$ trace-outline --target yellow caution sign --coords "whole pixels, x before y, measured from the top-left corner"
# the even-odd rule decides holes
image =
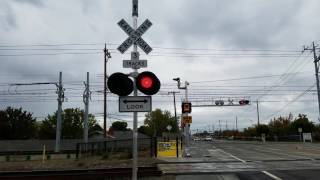
[[[157,153],[158,157],[176,157],[176,147],[177,149],[176,143],[175,141],[172,141],[168,142],[158,142],[157,147]]]
[[[183,122],[186,124],[191,124],[192,122],[192,116],[183,116],[182,119],[183,117]]]

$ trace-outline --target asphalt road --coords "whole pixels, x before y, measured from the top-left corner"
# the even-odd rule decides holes
[[[172,158],[164,159],[168,162],[157,165],[166,175],[173,175],[177,180],[210,179],[243,180],[241,179],[258,180],[270,179],[277,180],[285,179],[294,180],[320,179],[320,144],[316,143],[293,143],[265,142],[267,143],[244,141],[231,141],[215,140],[211,142],[197,141],[199,142],[192,142],[187,150],[190,153],[191,157],[187,158]]]

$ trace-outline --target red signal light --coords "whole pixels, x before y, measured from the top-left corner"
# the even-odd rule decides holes
[[[148,89],[152,87],[153,83],[153,81],[151,77],[147,76],[143,77],[142,77],[140,81],[142,87],[146,89]]]
[[[147,95],[151,95],[156,94],[159,90],[161,85],[159,80],[155,74],[151,72],[147,71],[144,71],[137,76],[136,81],[136,86],[138,90]]]
[[[251,102],[248,100],[243,99],[239,101],[239,105],[247,105]]]

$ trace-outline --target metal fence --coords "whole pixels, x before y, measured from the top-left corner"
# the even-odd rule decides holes
[[[131,152],[132,150],[132,146],[133,140],[131,139],[124,139],[120,140],[114,140],[100,141],[84,143],[77,143],[76,148],[76,157],[86,156],[99,155],[106,153],[123,152]],[[139,138],[138,141],[138,151],[143,152],[149,152],[150,156],[154,156],[155,146],[155,140],[152,138]]]

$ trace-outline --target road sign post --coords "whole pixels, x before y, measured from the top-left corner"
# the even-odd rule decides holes
[[[131,54],[131,60],[123,60],[123,68],[131,68],[135,71],[131,74],[138,74],[137,69],[143,67],[147,67],[147,60],[139,60],[139,53],[137,50],[137,45],[148,55],[153,49],[143,40],[141,36],[151,27],[152,23],[147,18],[137,29],[138,7],[138,0],[132,0],[132,6],[133,28],[123,19],[118,22],[118,24],[123,31],[129,36],[117,49],[123,54],[126,51],[133,45],[133,51]],[[151,96],[137,97],[137,86],[135,84],[134,88],[134,96],[128,97],[119,97],[119,112],[133,112],[133,151],[132,174],[132,180],[137,180],[137,160],[138,156],[137,151],[137,135],[138,137],[137,128],[137,122],[138,112],[147,112],[151,111]],[[138,83],[137,82],[137,78],[138,77],[134,76],[134,84]],[[159,85],[160,88],[160,82]]]

